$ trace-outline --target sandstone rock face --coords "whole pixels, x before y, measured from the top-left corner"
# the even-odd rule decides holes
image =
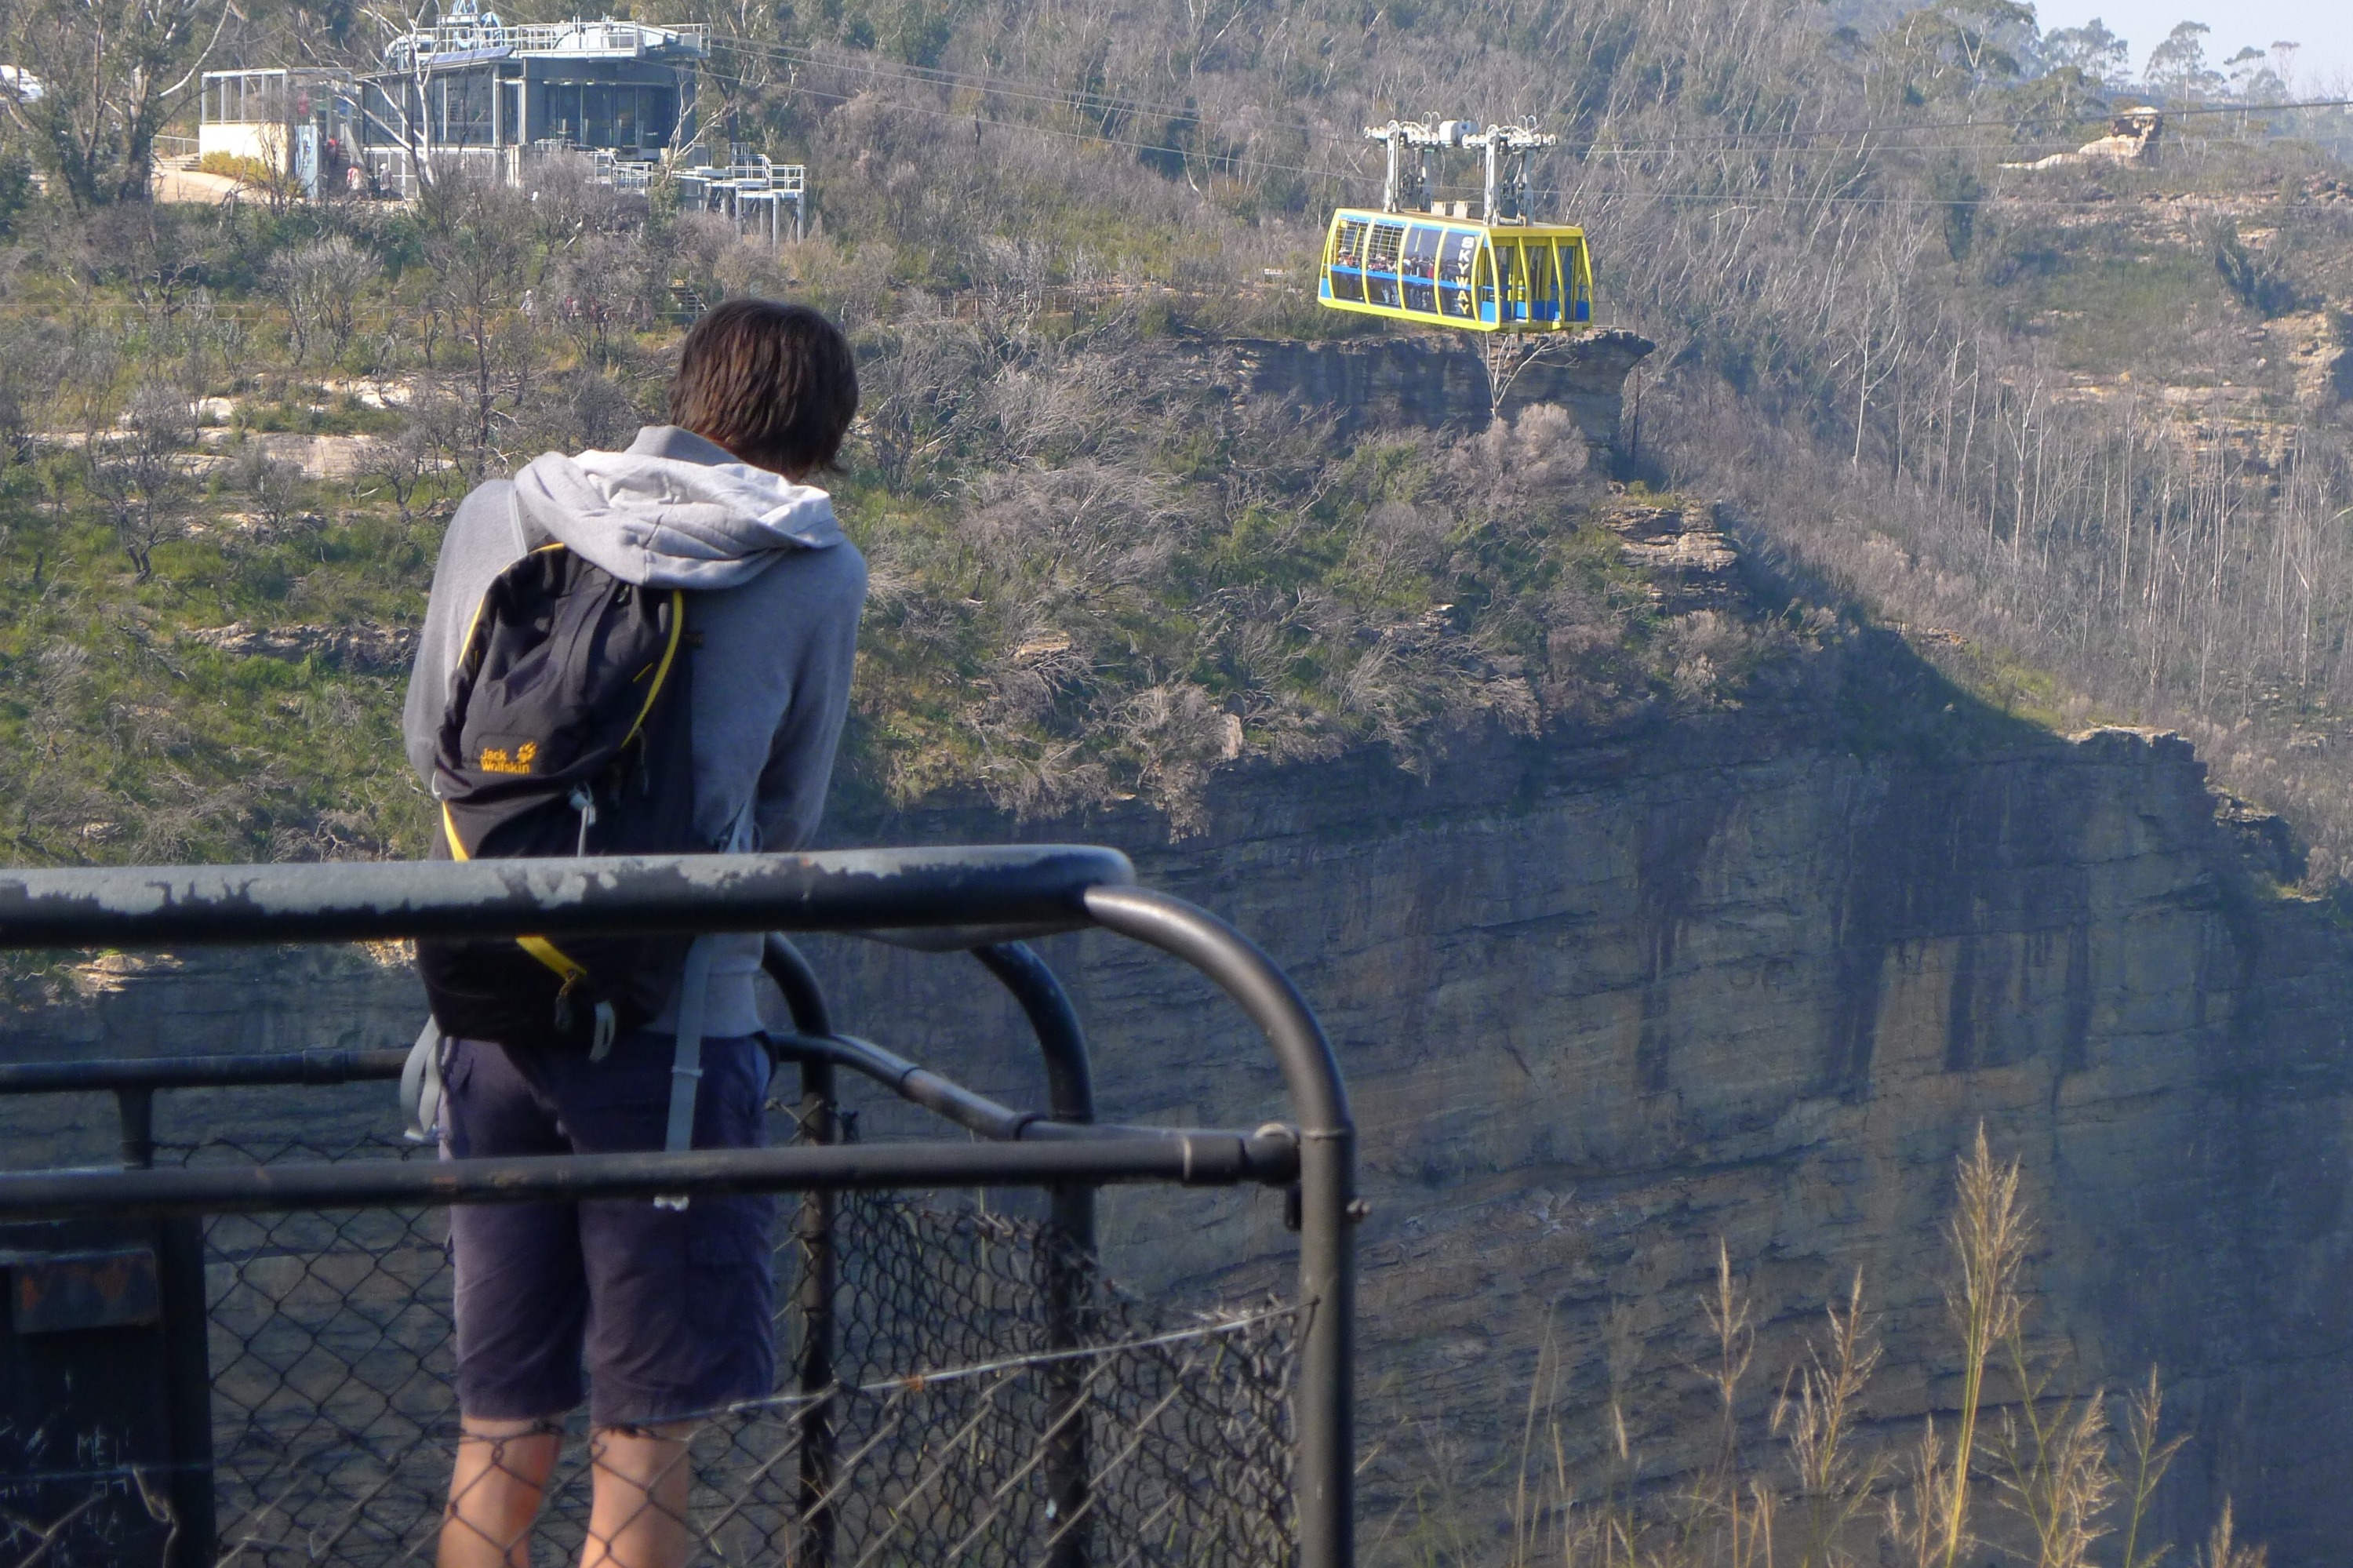
[[[1831,702],[1798,717],[1750,712],[1607,739],[1468,740],[1426,781],[1367,755],[1311,768],[1229,768],[1212,790],[1207,831],[1176,843],[1142,815],[1018,830],[1127,846],[1145,880],[1216,909],[1271,949],[1318,1008],[1351,1081],[1372,1211],[1362,1235],[1366,1441],[1405,1445],[1399,1413],[1440,1420],[1477,1460],[1512,1457],[1542,1347],[1553,1347],[1544,1383],[1573,1467],[1598,1475],[1614,1395],[1642,1477],[1671,1478],[1710,1450],[1698,1303],[1721,1238],[1761,1310],[1759,1354],[1742,1416],[1761,1457],[1771,1389],[1858,1266],[1888,1353],[1867,1407],[1891,1445],[1957,1397],[1957,1363],[1940,1296],[1953,1160],[1982,1120],[1997,1151],[2021,1158],[2035,1219],[2030,1334],[2069,1389],[2121,1388],[2160,1366],[2188,1448],[2160,1504],[2165,1532],[2187,1543],[2231,1495],[2242,1530],[2286,1566],[2333,1562],[2353,1519],[2334,1436],[2353,1399],[2352,936],[2330,909],[2268,893],[2184,744],[2129,731],[1967,747],[1875,744]],[[11,1021],[8,1056],[406,1043],[419,1011],[397,969],[322,957],[193,955],[176,966],[104,967],[55,1006]],[[1249,1126],[1284,1110],[1266,1051],[1209,986],[1147,951],[1092,934],[1044,943],[1092,1031],[1106,1117]],[[1008,1097],[1043,1098],[1013,1012],[969,961],[830,939],[813,943],[844,1026]],[[1282,1287],[1289,1243],[1275,1194],[1116,1192],[1106,1199],[1105,1248],[1117,1273],[1177,1300]],[[177,1097],[166,1129],[390,1123],[389,1088],[262,1098]],[[15,1160],[103,1156],[111,1108],[97,1101],[65,1115],[13,1108]],[[860,837],[942,840],[1013,837],[1001,818],[941,813],[871,825]],[[865,1136],[886,1136],[907,1118],[864,1095]],[[1905,658],[1890,638],[1856,659]]]
[[[1361,337],[1330,342],[1232,340],[1219,348],[1237,361],[1237,377],[1250,393],[1332,415],[1343,434],[1367,424],[1482,430],[1490,421],[1487,376],[1479,344],[1468,334]],[[1519,371],[1508,384],[1504,409],[1545,403],[1568,409],[1590,447],[1602,455],[1620,451],[1625,377],[1655,346],[1635,333],[1612,328],[1559,342]]]
[[[2353,398],[2353,344],[2345,341],[2331,312],[2317,311],[2291,313],[2266,323],[2264,329],[2276,352],[2284,355],[2292,369],[2297,404],[2309,414],[2325,414]]]
[[[1656,1479],[1704,1460],[1715,1431],[1694,1367],[1706,1351],[1698,1307],[1721,1236],[1766,1317],[1746,1415],[1762,1454],[1770,1392],[1858,1266],[1888,1351],[1868,1406],[1891,1443],[1957,1398],[1957,1365],[1941,1296],[1953,1161],[1982,1120],[1997,1150],[2021,1159],[2036,1229],[2029,1335],[2068,1388],[2117,1390],[2160,1367],[2175,1419],[2195,1436],[2162,1500],[2160,1525],[2179,1541],[2200,1536],[2225,1495],[2279,1563],[2330,1562],[2347,1520],[2328,1434],[2353,1393],[2348,1330],[2346,1027],[2353,944],[2323,910],[2260,892],[2183,742],[2116,730],[1965,760],[1866,756],[1734,728],[1593,747],[1494,743],[1420,783],[1371,760],[1230,779],[1204,836],[1166,848],[1132,842],[1144,877],[1222,912],[1271,948],[1318,1008],[1351,1080],[1373,1213],[1362,1234],[1367,1437],[1401,1441],[1398,1413],[1444,1414],[1479,1460],[1512,1459],[1541,1346],[1556,1347],[1559,1424],[1576,1463],[1599,1473],[1611,1394],[1622,1399],[1638,1467]],[[1093,1031],[1106,1115],[1249,1125],[1282,1109],[1266,1054],[1203,988],[1150,958],[1091,936],[1049,944]],[[904,955],[838,945],[825,954],[848,1016],[1011,1092],[1036,1094],[975,978]],[[1281,1284],[1280,1271],[1232,1265],[1282,1247],[1273,1199],[1164,1201],[1119,1194],[1104,1234],[1117,1267],[1149,1287],[1189,1294]]]

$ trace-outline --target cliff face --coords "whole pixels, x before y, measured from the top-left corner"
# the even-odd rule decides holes
[[[1891,1443],[1958,1396],[1942,1295],[1954,1160],[1982,1121],[1997,1151],[2020,1158],[2035,1220],[2029,1338],[2067,1390],[2122,1389],[2160,1367],[2175,1429],[2194,1434],[2159,1510],[2173,1539],[2200,1538],[2224,1496],[2280,1563],[2332,1562],[2352,1511],[2335,1474],[2337,1415],[2353,1402],[2344,1043],[2353,945],[2330,912],[2265,893],[2185,744],[2124,731],[1946,749],[1920,732],[1874,752],[1836,715],[1860,685],[1962,726],[1968,716],[1890,641],[1854,646],[1814,732],[1746,718],[1586,745],[1493,742],[1461,751],[1426,785],[1372,761],[1229,779],[1203,836],[1166,847],[1099,825],[1065,834],[1130,842],[1145,878],[1228,914],[1296,976],[1337,1044],[1359,1115],[1371,1216],[1362,1234],[1369,1438],[1410,1442],[1396,1421],[1443,1412],[1476,1457],[1511,1457],[1546,1337],[1559,1356],[1559,1422],[1576,1461],[1599,1473],[1609,1397],[1620,1392],[1642,1473],[1663,1477],[1705,1458],[1715,1430],[1693,1367],[1705,1353],[1699,1308],[1721,1236],[1764,1317],[1746,1410],[1761,1451],[1770,1393],[1858,1266],[1888,1351],[1867,1405]],[[1264,1054],[1202,990],[1145,957],[1091,937],[1050,945],[1094,1032],[1108,1114],[1249,1125],[1282,1107]],[[880,948],[828,951],[849,1015],[921,1051],[1018,1087],[1001,1014],[967,1012],[977,978]],[[1273,1200],[1157,1204],[1123,1194],[1108,1242],[1126,1275],[1185,1293],[1280,1279],[1229,1261],[1281,1246]]]
[[[1472,430],[1484,429],[1491,418],[1487,371],[1474,334],[1452,333],[1410,336],[1375,336],[1324,342],[1238,339],[1218,344],[1215,353],[1242,390],[1331,417],[1343,435],[1366,426],[1402,426]],[[1624,381],[1655,345],[1633,332],[1609,328],[1552,343],[1508,379],[1503,407],[1505,412],[1536,403],[1568,409],[1590,447],[1602,455],[1625,455]]]
[[[1403,1443],[1397,1413],[1443,1416],[1474,1453],[1512,1454],[1542,1344],[1556,1347],[1559,1423],[1574,1463],[1597,1464],[1613,1389],[1646,1476],[1689,1466],[1714,1439],[1698,1380],[1701,1296],[1721,1236],[1764,1315],[1746,1410],[1761,1451],[1771,1388],[1858,1266],[1889,1354],[1866,1403],[1892,1442],[1957,1392],[1940,1291],[1953,1160],[1982,1119],[1997,1151],[2021,1158],[2036,1230],[2030,1335],[2072,1389],[2120,1388],[2161,1367],[2172,1420],[2194,1437],[2164,1496],[2162,1524],[2187,1542],[2230,1494],[2244,1531],[2287,1565],[2331,1562],[2353,1520],[2334,1436],[2353,1398],[2352,1078],[2344,1042],[2353,1001],[2353,940],[2330,909],[2272,896],[2240,849],[2263,828],[2219,821],[2199,763],[2179,741],[2111,730],[2068,743],[2005,728],[1941,685],[1890,637],[1862,636],[1746,712],[1609,737],[1467,740],[1425,781],[1369,755],[1311,768],[1233,768],[1213,786],[1207,831],[1177,842],[1142,816],[1039,825],[946,812],[861,827],[865,839],[1079,838],[1128,846],[1144,879],[1220,911],[1272,951],[1319,1009],[1351,1080],[1373,1213],[1362,1232],[1367,1439]],[[180,968],[100,967],[73,1002],[14,1021],[8,1054],[404,1043],[418,1013],[405,976],[355,961],[196,955]],[[1092,1032],[1106,1116],[1250,1125],[1283,1109],[1267,1055],[1205,983],[1144,950],[1091,935],[1045,943]],[[969,962],[835,940],[815,944],[848,1028],[1006,1095],[1039,1096],[1012,1013]],[[1282,1284],[1286,1241],[1273,1195],[1113,1195],[1105,1240],[1113,1269],[1151,1289],[1194,1297]],[[321,1108],[389,1120],[387,1087],[271,1102],[179,1097],[166,1124],[316,1125]],[[107,1106],[51,1121],[16,1158],[109,1136]],[[869,1137],[898,1119],[867,1098]]]

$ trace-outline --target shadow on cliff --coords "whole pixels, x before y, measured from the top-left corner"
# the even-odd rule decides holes
[[[1955,762],[2065,747],[2066,737],[1985,699],[1954,681],[1895,630],[1879,623],[1849,594],[1727,507],[1718,506],[1719,525],[1736,545],[1742,591],[1757,615],[1816,630],[1819,649],[1797,656],[1797,686],[1788,694],[1810,711],[1808,737],[1867,756],[1890,756],[1921,763]]]

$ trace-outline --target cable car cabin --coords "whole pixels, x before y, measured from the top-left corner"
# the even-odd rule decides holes
[[[1408,322],[1484,331],[1540,332],[1575,331],[1591,323],[1593,287],[1589,253],[1581,228],[1487,223],[1421,214],[1341,209],[1333,217],[1323,260],[1318,299],[1327,307]]]

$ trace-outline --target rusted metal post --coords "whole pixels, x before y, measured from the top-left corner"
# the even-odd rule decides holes
[[[1054,1121],[1090,1125],[1095,1120],[1090,1065],[1082,1029],[1066,993],[1048,966],[1025,944],[1017,942],[974,949],[976,958],[1005,985],[1025,1012],[1039,1044],[1048,1075],[1050,1115]],[[1052,1530],[1047,1568],[1083,1568],[1088,1561],[1088,1425],[1083,1406],[1088,1369],[1075,1357],[1047,1363],[1049,1441],[1044,1467]],[[1091,1278],[1095,1243],[1096,1188],[1083,1183],[1064,1183],[1052,1188],[1044,1251],[1048,1349],[1069,1351],[1086,1345],[1093,1330]]]
[[[833,1393],[837,1374],[834,1355],[837,1330],[838,1261],[835,1242],[836,1194],[829,1190],[812,1190],[801,1195],[793,1227],[800,1267],[796,1300],[802,1330],[794,1369],[797,1390],[807,1399],[800,1414],[798,1509],[801,1523],[798,1562],[821,1568],[834,1561],[838,1518],[831,1493],[836,1480]],[[797,1033],[823,1036],[833,1033],[821,987],[805,957],[784,937],[772,934],[766,940],[765,967],[784,995]],[[839,1137],[836,1070],[831,1062],[806,1056],[799,1062],[800,1100],[796,1115],[796,1142],[831,1145]]]
[[[209,1568],[216,1557],[216,1521],[214,1486],[207,1321],[202,1218],[174,1214],[156,1221],[157,1279],[165,1362],[168,1445],[174,1466],[164,1489],[174,1516],[174,1531],[167,1568]],[[122,1163],[127,1170],[152,1170],[155,1150],[153,1085],[122,1085],[116,1087]]]

